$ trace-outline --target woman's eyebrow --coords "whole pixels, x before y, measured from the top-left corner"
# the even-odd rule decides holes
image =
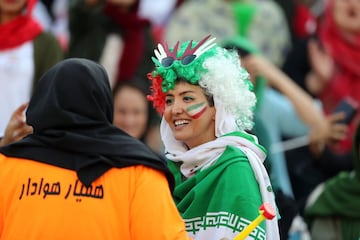
[[[195,93],[195,91],[191,90],[186,90],[188,91],[184,91],[179,94],[180,95],[184,95],[190,93]]]
[[[195,93],[195,91],[191,90],[185,90],[187,91],[180,92],[178,95],[182,96],[187,94],[190,93]],[[167,93],[166,96],[173,96],[175,95],[171,93]]]

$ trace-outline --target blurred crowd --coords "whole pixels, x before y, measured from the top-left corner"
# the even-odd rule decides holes
[[[339,174],[357,172],[359,150],[354,155],[355,135],[360,116],[356,111],[352,118],[347,118],[351,108],[356,110],[360,100],[360,2],[356,0],[41,0],[26,0],[12,1],[0,0],[0,146],[21,139],[33,130],[27,125],[24,115],[29,99],[41,76],[54,64],[66,58],[86,58],[100,63],[107,71],[114,98],[114,125],[150,146],[157,154],[163,154],[163,145],[159,130],[161,118],[147,100],[150,84],[147,76],[153,69],[152,57],[157,43],[165,41],[172,47],[177,41],[194,40],[198,41],[210,33],[224,48],[238,52],[242,65],[250,74],[257,100],[255,112],[255,125],[252,131],[269,152],[265,164],[270,174],[281,218],[279,222],[281,239],[328,239],[321,233],[333,231],[350,235],[359,229],[360,219],[359,203],[353,211],[347,209],[346,201],[354,202],[360,187],[360,181],[353,184],[354,190],[344,193],[334,191],[331,184],[335,184]],[[347,108],[337,109],[345,101]],[[333,205],[326,203],[330,195]],[[339,206],[336,212],[330,206]]]

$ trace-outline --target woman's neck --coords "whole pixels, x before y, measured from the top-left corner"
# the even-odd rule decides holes
[[[0,14],[0,24],[4,24],[8,22],[13,20],[14,19],[18,16],[20,15],[17,14],[4,13]]]

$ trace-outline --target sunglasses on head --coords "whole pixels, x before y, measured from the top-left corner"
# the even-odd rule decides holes
[[[172,57],[167,57],[163,59],[162,58],[161,65],[164,67],[171,67],[173,64],[175,60],[179,60],[182,65],[184,66],[188,65],[192,62],[193,62],[196,57],[196,55],[192,54],[186,56],[181,59],[175,59]]]

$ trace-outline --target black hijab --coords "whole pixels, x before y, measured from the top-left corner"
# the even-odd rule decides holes
[[[33,127],[34,133],[20,141],[1,148],[0,152],[7,156],[29,159],[76,171],[79,179],[84,185],[88,186],[96,179],[113,167],[120,168],[140,164],[160,170],[166,174],[171,190],[173,186],[173,178],[166,166],[165,160],[160,157],[144,144],[112,125],[113,115],[113,100],[108,78],[104,68],[100,65],[89,60],[77,58],[71,58],[58,63],[43,75],[30,101],[26,114],[27,123]]]

